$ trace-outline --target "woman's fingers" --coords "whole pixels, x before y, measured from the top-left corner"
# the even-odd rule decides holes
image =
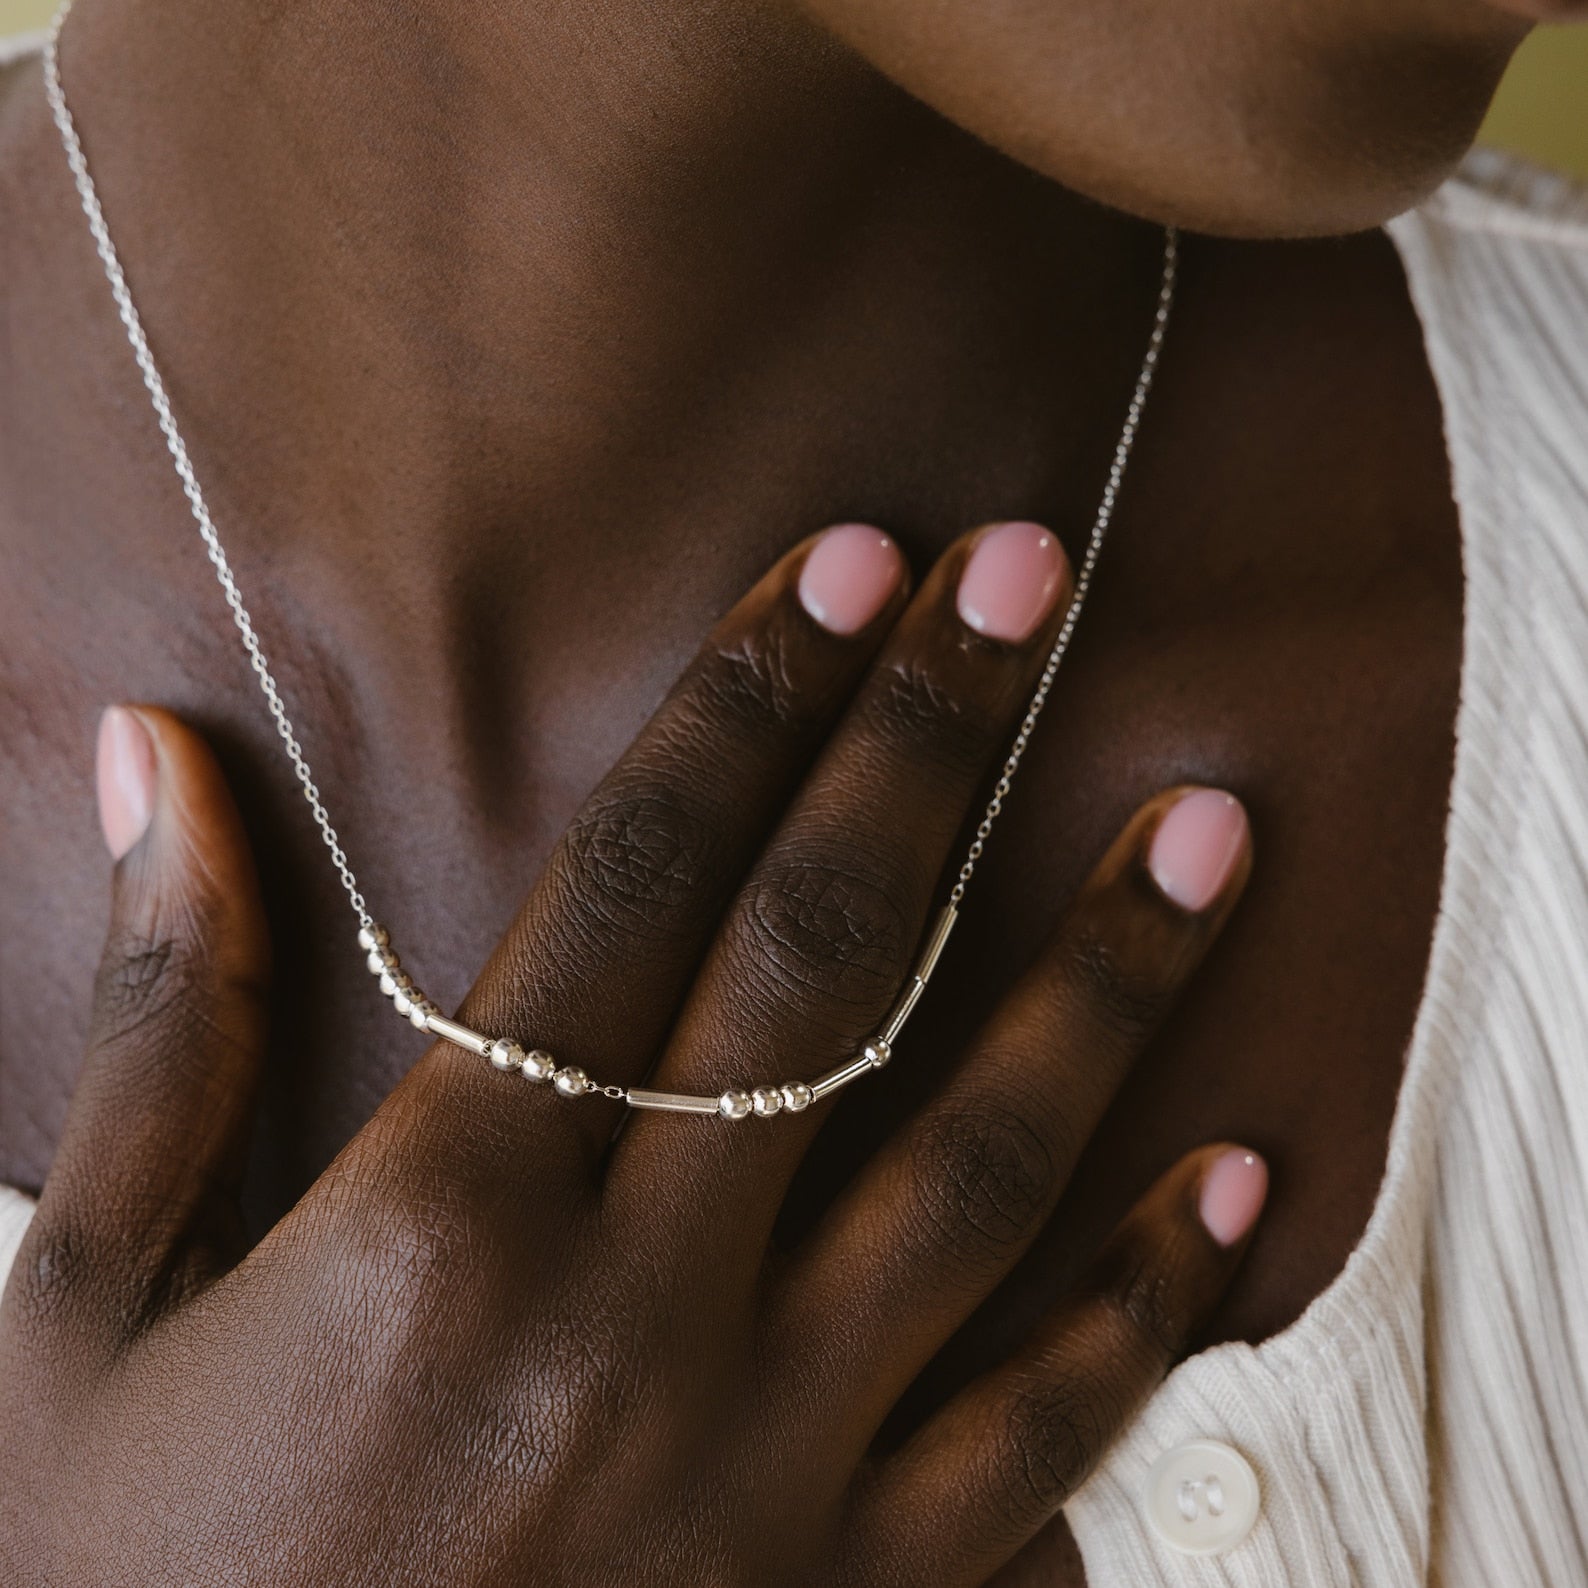
[[[40,1301],[52,1302],[88,1292],[100,1299],[111,1328],[132,1328],[234,1253],[235,1195],[242,1172],[254,1090],[265,1037],[269,950],[254,866],[236,807],[213,756],[198,735],[164,710],[143,706],[110,708],[100,722],[96,779],[103,832],[115,862],[109,929],[96,981],[89,1050],[56,1159],[17,1267]]]
[[[1007,747],[1053,641],[1070,593],[1070,569],[1056,537],[1034,524],[1010,522],[966,537],[939,559],[734,901],[675,1030],[654,1086],[690,1094],[810,1080],[856,1054],[897,997],[916,952],[945,866],[990,768]],[[786,1180],[825,1107],[801,1115],[682,1133],[673,1119],[637,1120],[620,1145],[618,1167],[630,1167],[636,1190],[688,1175],[684,1195],[711,1251],[711,1230],[732,1223],[735,1247],[751,1254],[773,1218]]]
[[[865,1426],[875,1426],[925,1363],[1011,1268],[1048,1219],[1088,1138],[1119,1083],[1195,969],[1228,914],[1250,867],[1249,835],[1242,806],[1222,791],[1193,788],[1163,794],[1139,811],[1093,874],[1041,956],[989,1022],[941,1090],[858,1177],[793,1260],[784,1285],[780,1330],[833,1388],[836,1401]]]
[[[733,890],[852,692],[906,596],[907,568],[893,541],[870,526],[844,524],[806,542],[780,561],[722,621],[651,721],[580,812],[459,1012],[459,1019],[493,1036],[508,1036],[610,1086],[638,1081],[649,1068]],[[485,1065],[443,1045],[432,1051],[395,1097],[396,1110],[422,1130],[456,1175],[495,1178],[507,1169],[522,1177],[526,1158],[560,1166],[603,1150],[615,1124],[611,1105],[588,1097],[570,1103],[520,1080],[516,1088]]]
[[[857,1500],[848,1531],[853,1580],[953,1585],[982,1583],[1048,1522],[1091,1471],[1206,1318],[1234,1272],[1267,1193],[1267,1171],[1260,1157],[1240,1147],[1209,1147],[1187,1157],[1161,1180],[1118,1229],[1079,1291],[1062,1302],[1015,1357],[972,1384],[881,1466]]]

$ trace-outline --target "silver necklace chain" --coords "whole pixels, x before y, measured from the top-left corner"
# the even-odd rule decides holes
[[[119,314],[200,535],[287,754],[361,927],[372,925],[372,919],[301,746],[217,532],[131,293],[93,182],[79,134],[64,95],[59,68],[59,39],[72,3],[66,0],[54,18],[44,57],[46,93],[85,214]]]
[[[61,80],[58,46],[72,0],[65,0],[53,20],[44,55],[45,91],[83,209],[118,312],[203,545],[288,758],[358,922],[358,942],[382,991],[414,1027],[488,1059],[496,1069],[552,1084],[562,1096],[605,1095],[638,1108],[739,1119],[801,1111],[886,1062],[940,958],[994,823],[1000,815],[1087,600],[1155,377],[1175,296],[1178,273],[1178,234],[1173,227],[1165,231],[1161,280],[1150,335],[1075,583],[1072,601],[948,897],[935,920],[907,983],[879,1030],[855,1057],[816,1080],[731,1088],[713,1097],[598,1084],[577,1066],[563,1065],[542,1048],[527,1051],[510,1037],[484,1035],[444,1015],[404,970],[386,931],[372,916],[310,767],[214,523],[114,245]]]

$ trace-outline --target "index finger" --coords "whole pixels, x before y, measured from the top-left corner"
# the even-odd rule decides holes
[[[498,1052],[504,1069],[523,1059],[528,1079],[545,1081],[556,1066],[558,1086],[516,1087],[446,1044],[431,1050],[398,1093],[422,1104],[420,1131],[447,1160],[449,1176],[524,1174],[524,1133],[537,1131],[534,1162],[563,1169],[581,1156],[589,1168],[612,1135],[613,1111],[586,1097],[554,1119],[544,1116],[559,1089],[578,1097],[589,1083],[619,1088],[645,1076],[726,902],[903,604],[908,581],[904,559],[888,536],[869,526],[844,524],[806,542],[782,559],[720,623],[673,691],[576,817],[457,1015],[470,1029],[517,1044]]]

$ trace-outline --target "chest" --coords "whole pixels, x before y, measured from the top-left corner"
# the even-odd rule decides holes
[[[790,1216],[791,1232],[931,1083],[1017,974],[1126,815],[1161,786],[1194,780],[1232,788],[1252,812],[1257,863],[1248,895],[1197,986],[1113,1105],[1043,1241],[918,1389],[928,1404],[1019,1335],[1139,1192],[1177,1154],[1209,1138],[1249,1141],[1276,1169],[1270,1215],[1212,1336],[1260,1338],[1291,1322],[1340,1269],[1372,1210],[1437,904],[1462,635],[1459,545],[1434,395],[1404,298],[1386,308],[1388,334],[1367,364],[1343,350],[1299,367],[1285,356],[1243,362],[1218,336],[1239,304],[1190,319],[1165,381],[1095,593],[932,993],[935,1017],[912,1025],[906,1059],[837,1114],[812,1157]],[[503,583],[493,598],[533,646],[479,646],[472,627],[402,626],[322,601],[289,581],[266,584],[255,604],[319,776],[366,891],[396,929],[423,984],[445,1003],[459,999],[583,796],[632,735],[715,616],[787,540],[772,513],[725,524],[707,508],[639,528],[621,549],[596,525],[566,520],[529,549],[544,578]],[[46,1173],[76,1072],[108,878],[92,810],[90,753],[97,710],[119,698],[157,700],[209,731],[240,797],[262,864],[278,954],[278,1018],[249,1197],[257,1221],[280,1213],[369,1114],[418,1050],[370,992],[344,903],[197,550],[158,569],[76,566],[35,547],[9,592],[0,654],[0,757],[8,805],[0,840],[0,1180],[35,1187]],[[919,569],[963,523],[902,501],[889,517]],[[812,496],[811,523],[843,508],[828,485]],[[1085,531],[1048,503],[1072,549]],[[722,470],[753,481],[758,464],[743,458]]]
[[[1237,790],[1252,814],[1258,863],[1248,895],[1200,983],[1120,1099],[1087,1159],[1049,1247],[1030,1263],[1033,1306],[1167,1160],[1207,1136],[1252,1140],[1279,1168],[1267,1263],[1260,1253],[1225,1322],[1236,1333],[1263,1334],[1292,1318],[1343,1260],[1370,1207],[1434,918],[1457,681],[1460,601],[1453,538],[1447,565],[1395,564],[1327,586],[1304,578],[1281,606],[1268,591],[1201,579],[1200,612],[1134,596],[1129,559],[1151,503],[1126,522],[1064,670],[967,906],[965,927],[933,990],[938,1016],[912,1033],[913,1062],[840,1124],[813,1166],[808,1194],[818,1199],[941,1068],[1031,955],[1128,812],[1161,786],[1196,780]],[[99,707],[127,695],[168,703],[209,729],[220,747],[262,856],[277,938],[280,1016],[256,1193],[260,1216],[289,1200],[365,1116],[415,1054],[369,994],[336,881],[229,632],[210,622],[194,634],[151,607],[105,644],[38,653],[11,677],[0,962],[0,1173],[24,1186],[41,1180],[73,1077],[107,882],[90,797],[89,752]],[[571,612],[565,656],[599,658],[584,668],[554,656],[539,676],[458,694],[469,716],[451,723],[418,658],[396,706],[380,695],[367,712],[297,658],[281,667],[318,772],[362,881],[439,997],[459,998],[567,820],[654,703],[673,659],[682,662],[711,612],[646,615],[651,586],[618,592],[617,636]]]

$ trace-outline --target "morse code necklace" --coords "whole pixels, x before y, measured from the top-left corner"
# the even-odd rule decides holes
[[[417,1029],[487,1059],[496,1070],[551,1084],[567,1099],[593,1094],[624,1101],[630,1108],[715,1116],[730,1120],[804,1110],[888,1061],[946,946],[968,884],[1006,799],[1086,600],[1155,375],[1175,293],[1179,239],[1174,228],[1165,231],[1161,280],[1148,341],[1076,580],[1072,602],[950,892],[934,922],[905,986],[877,1032],[852,1059],[816,1079],[733,1087],[713,1097],[601,1084],[576,1065],[565,1065],[541,1048],[526,1049],[510,1036],[481,1033],[443,1014],[403,967],[387,931],[369,910],[309,766],[215,527],[120,263],[61,83],[58,42],[72,1],[66,0],[53,20],[44,58],[47,97],[114,300],[199,533],[272,719],[359,924],[356,937],[369,971],[396,1011]]]

